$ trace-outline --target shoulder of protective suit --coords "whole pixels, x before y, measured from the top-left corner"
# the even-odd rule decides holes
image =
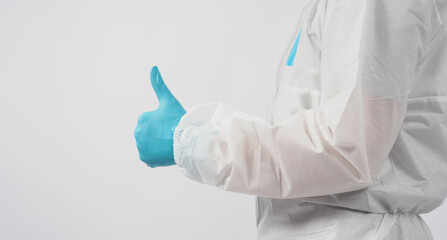
[[[349,12],[364,12],[367,17],[364,20],[363,28],[366,31],[383,27],[385,23],[387,31],[377,30],[382,34],[401,34],[410,35],[414,37],[416,41],[420,42],[422,46],[428,46],[435,35],[439,31],[446,20],[447,12],[447,0],[327,0],[325,4],[326,18],[326,23],[335,19],[348,17]]]
[[[352,10],[362,10],[354,8],[366,5],[366,12],[376,14],[379,16],[390,16],[396,18],[402,17],[407,18],[416,17],[422,22],[426,23],[433,22],[443,23],[447,9],[447,0],[326,0],[324,6],[327,12],[332,12],[335,14],[342,9],[348,8],[352,8]]]

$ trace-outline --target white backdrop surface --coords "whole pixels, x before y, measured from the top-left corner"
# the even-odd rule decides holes
[[[299,14],[306,1],[294,0],[273,1],[259,0],[196,0],[186,1],[174,0],[118,1],[114,0],[42,1],[20,0],[12,1],[0,0],[0,239],[108,239],[256,239],[254,197],[226,192],[187,180],[176,167],[157,169],[150,169],[138,160],[133,133],[138,114],[156,108],[158,103],[149,82],[149,68],[157,64],[167,84],[186,108],[207,101],[220,100],[241,110],[263,117],[265,107],[274,97],[276,72],[280,58],[294,33]],[[447,207],[443,205],[433,213],[423,216],[431,227],[435,239],[444,239],[447,234],[444,224]]]

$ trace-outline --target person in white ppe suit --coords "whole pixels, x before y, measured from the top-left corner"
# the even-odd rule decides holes
[[[343,239],[432,240],[430,230],[419,215],[433,210],[442,204],[447,194],[447,26],[447,0],[311,0],[302,11],[296,34],[283,60],[277,84],[277,96],[268,108],[268,121],[238,111],[219,102],[200,104],[190,109],[181,119],[174,133],[174,160],[188,178],[226,190],[258,196],[256,205],[257,213],[258,238],[262,240],[285,239],[328,240]]]

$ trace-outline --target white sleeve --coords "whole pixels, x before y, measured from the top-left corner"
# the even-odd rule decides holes
[[[277,124],[271,125],[262,119],[237,111],[219,102],[202,104],[194,107],[182,118],[174,134],[174,156],[177,163],[187,177],[199,182],[216,186],[225,190],[273,198],[289,198],[318,196],[352,191],[368,187],[378,174],[396,139],[405,116],[407,97],[412,88],[418,61],[422,57],[430,37],[430,21],[434,16],[428,6],[430,1],[351,0],[347,1],[328,1],[324,16],[324,24],[321,30],[321,70],[322,94],[320,107],[299,112]]]

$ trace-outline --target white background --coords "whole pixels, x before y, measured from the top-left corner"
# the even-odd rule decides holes
[[[139,162],[133,132],[139,113],[157,108],[157,101],[149,82],[150,66],[158,65],[167,84],[187,109],[198,103],[220,100],[241,110],[263,117],[265,107],[274,97],[276,72],[279,61],[294,33],[299,14],[306,1],[292,0],[273,1],[259,0],[204,0],[78,1],[0,1],[0,239],[108,239],[256,239],[254,197],[226,192],[187,180],[176,167],[152,169]],[[447,232],[443,225],[447,209],[445,205],[425,217],[436,239],[443,239]]]

